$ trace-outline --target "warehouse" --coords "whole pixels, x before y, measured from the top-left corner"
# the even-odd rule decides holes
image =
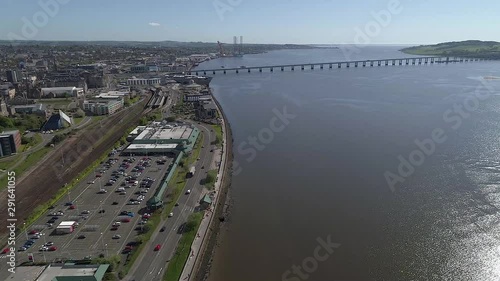
[[[195,127],[191,125],[179,124],[168,124],[165,122],[154,122],[147,126],[140,126],[133,130],[127,139],[132,142],[124,151],[125,154],[162,154],[181,151],[190,151],[194,145],[199,134],[199,130]]]

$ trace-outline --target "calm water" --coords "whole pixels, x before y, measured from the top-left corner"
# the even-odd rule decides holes
[[[489,90],[484,86],[483,76],[500,76],[500,62],[420,66],[405,66],[264,73],[217,75],[211,84],[232,126],[236,149],[235,158],[240,168],[233,180],[232,192],[234,206],[216,254],[210,281],[329,280],[500,280],[500,113],[500,80],[487,82]],[[201,68],[261,65],[346,60],[340,49],[279,51],[239,58],[227,58],[204,63]],[[407,160],[411,153],[414,157],[414,171],[391,190],[383,174],[389,171],[398,176],[399,154]],[[399,52],[397,47],[365,47],[354,58],[374,59],[408,56]],[[427,155],[417,151],[415,140],[431,139],[435,129],[441,129],[435,149]],[[332,242],[340,244],[325,260],[324,250],[320,250],[322,262],[313,259],[315,249],[329,237]],[[288,115],[286,127],[276,116],[285,109]],[[454,108],[465,103],[467,109]]]

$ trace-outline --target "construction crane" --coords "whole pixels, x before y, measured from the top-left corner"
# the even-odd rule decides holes
[[[220,41],[217,41],[218,46],[219,48],[219,52],[221,57],[225,57],[226,55],[224,50],[223,45]]]

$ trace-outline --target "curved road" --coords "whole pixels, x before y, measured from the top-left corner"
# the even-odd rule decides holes
[[[206,177],[206,173],[212,161],[213,154],[210,150],[212,146],[210,143],[215,140],[215,132],[211,132],[211,125],[199,124],[196,125],[204,135],[203,147],[200,153],[200,160],[195,163],[196,171],[194,176],[187,181],[186,186],[178,201],[179,205],[173,209],[174,216],[160,222],[159,228],[155,232],[139,256],[136,263],[132,268],[128,276],[125,280],[135,281],[144,280],[150,281],[159,280],[163,280],[164,273],[168,265],[168,261],[172,258],[182,233],[179,233],[179,227],[186,222],[190,214],[194,212],[194,208],[198,205],[203,193],[204,186],[199,182]],[[154,251],[154,247],[158,244],[163,245],[159,251]],[[162,232],[157,231],[165,225],[166,231]],[[186,190],[191,189],[190,195],[185,195]],[[205,165],[205,169],[200,168]]]

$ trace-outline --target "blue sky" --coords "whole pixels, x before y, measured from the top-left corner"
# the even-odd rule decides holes
[[[354,43],[389,44],[421,44],[472,39],[500,41],[499,22],[500,0],[456,0],[452,1],[436,0],[257,0],[64,0],[0,0],[0,7],[3,12],[0,28],[0,39],[20,38],[38,40],[124,40],[147,41],[173,40],[180,41],[231,42],[233,35],[243,35],[246,43],[314,43],[331,44]],[[40,3],[57,3],[56,12],[44,9]],[[390,20],[376,20],[376,13],[390,14]],[[391,4],[398,3],[397,8],[390,9]]]

